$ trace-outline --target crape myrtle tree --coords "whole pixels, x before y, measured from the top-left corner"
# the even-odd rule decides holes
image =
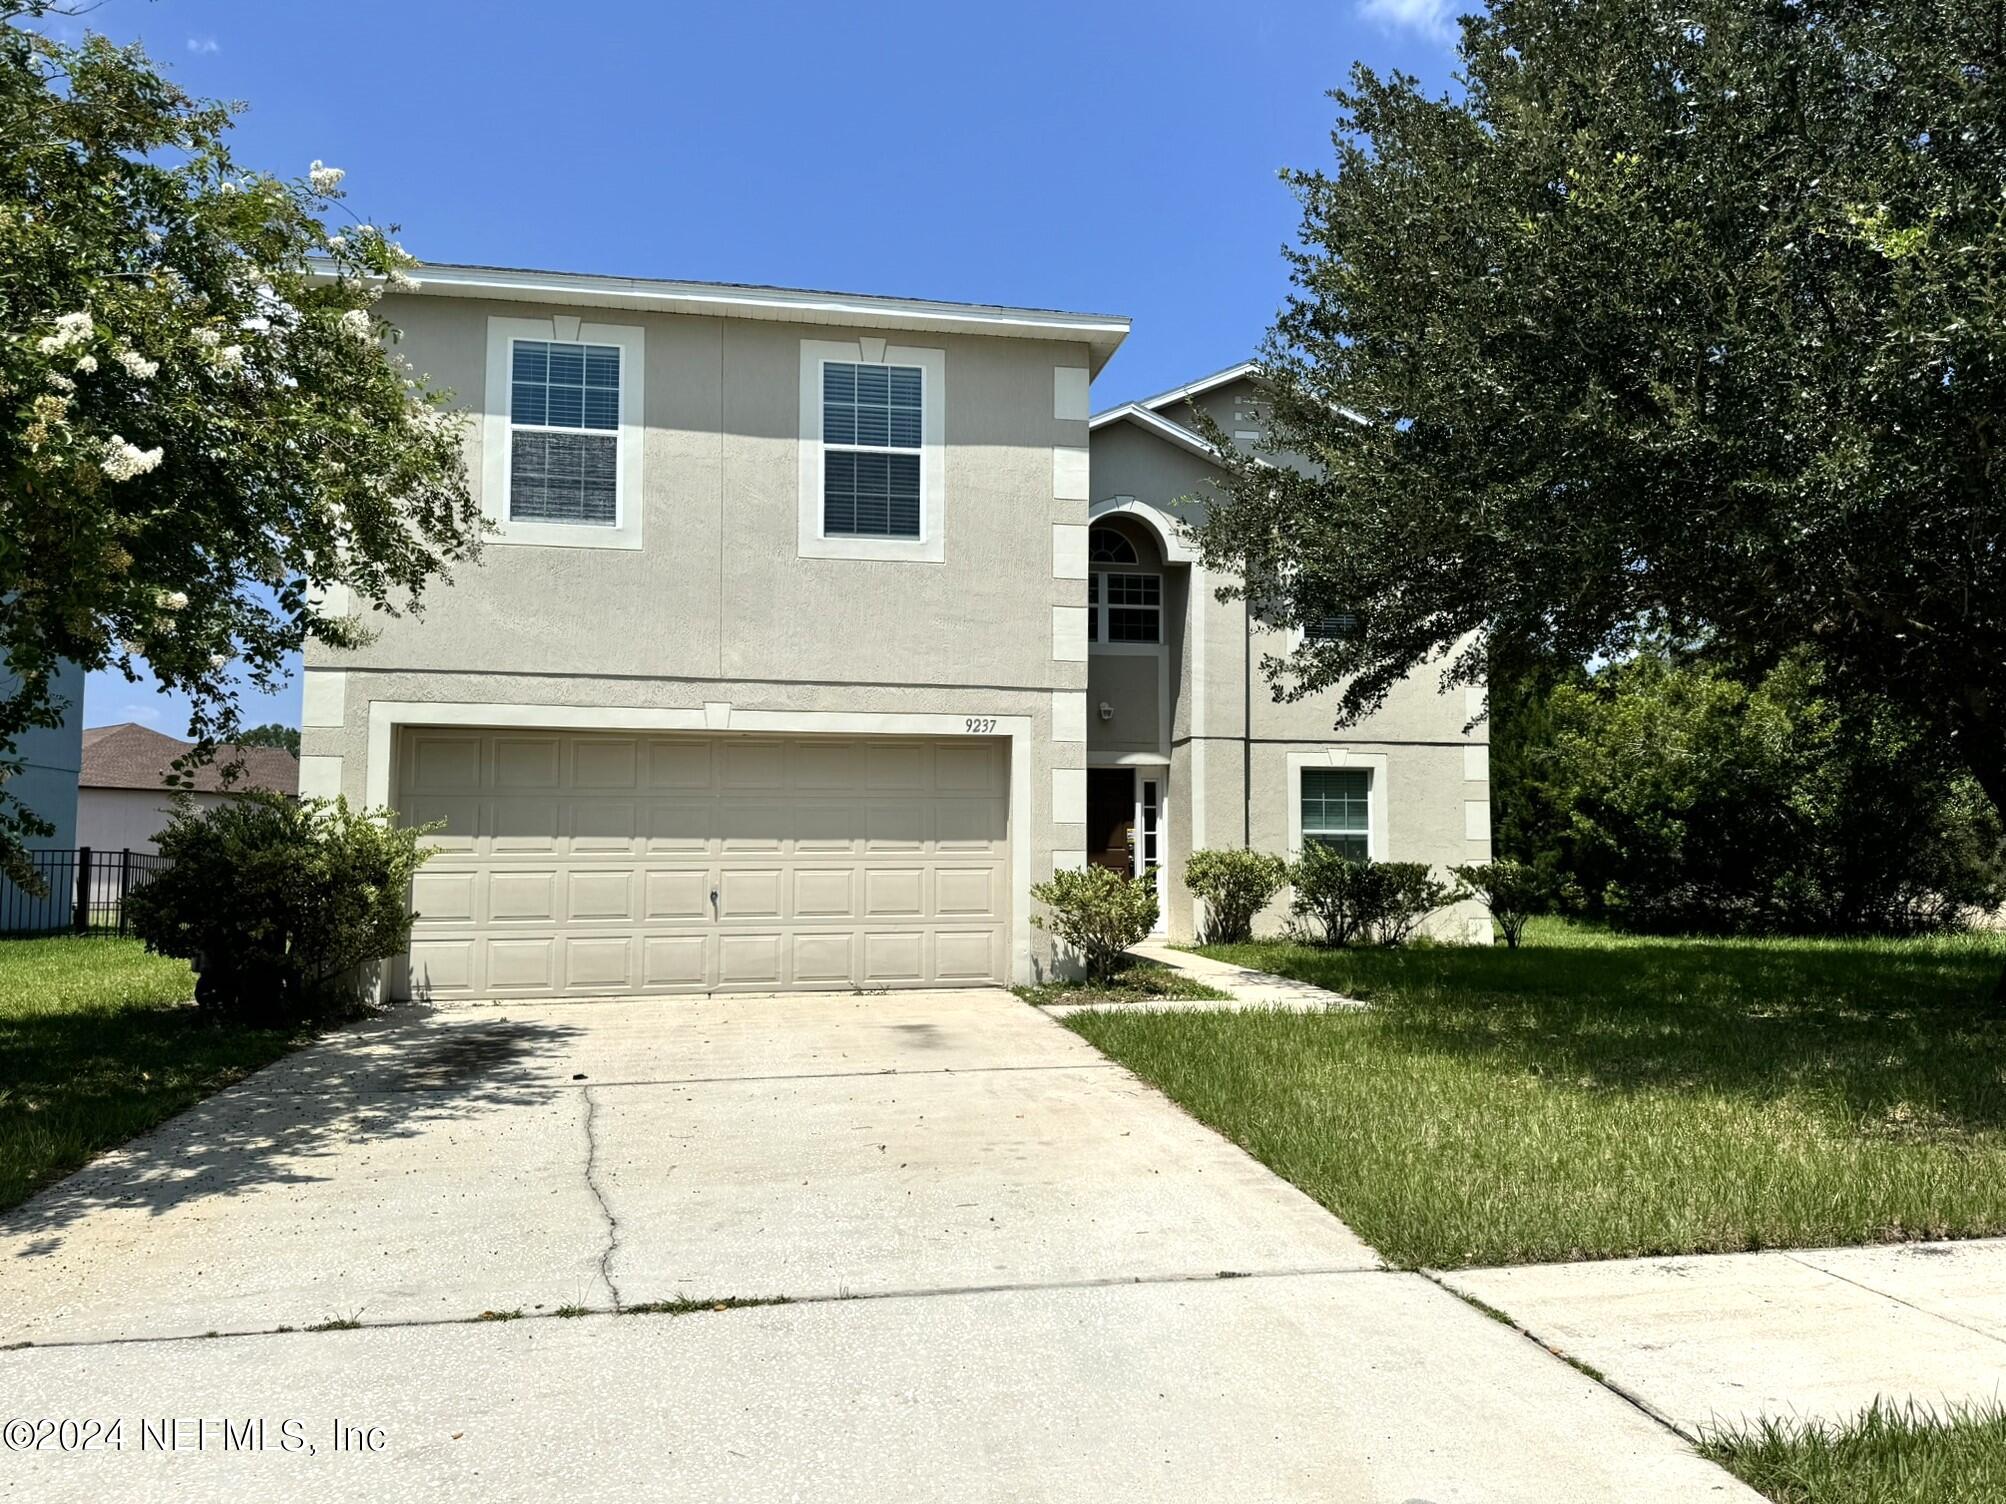
[[[372,305],[416,264],[383,229],[342,216],[341,172],[318,163],[296,180],[243,169],[225,146],[233,108],[189,98],[138,51],[94,36],[67,46],[33,29],[54,6],[29,0],[0,0],[0,670],[0,779],[20,769],[15,750],[24,731],[62,721],[51,683],[64,661],[152,677],[189,698],[199,757],[236,732],[238,684],[271,690],[307,640],[350,646],[362,630],[350,615],[315,611],[319,594],[339,585],[378,609],[412,610],[429,578],[474,549],[481,529],[447,395],[404,366]],[[49,832],[0,782],[0,872],[27,879],[22,842]]]
[[[1580,663],[1623,654],[1645,632],[1694,643],[1753,673],[1810,644],[1834,693],[1896,702],[1955,750],[1996,806],[2006,807],[2006,2],[1991,0],[1496,0],[1461,25],[1461,91],[1432,98],[1411,78],[1357,69],[1337,99],[1334,168],[1286,173],[1304,208],[1289,298],[1261,352],[1273,400],[1272,445],[1315,463],[1281,468],[1228,449],[1226,479],[1200,540],[1207,564],[1238,572],[1265,617],[1283,626],[1351,612],[1359,630],[1266,664],[1285,698],[1337,686],[1343,721],[1369,713],[1403,675],[1432,664],[1450,685],[1526,662]]]

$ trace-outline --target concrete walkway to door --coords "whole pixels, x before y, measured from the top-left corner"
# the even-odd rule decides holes
[[[1223,1499],[1748,1501],[1754,1497],[1633,1406],[1420,1276],[1389,1271],[1341,1223],[1052,1021],[999,992],[400,1009],[287,1059],[0,1217],[0,1343],[0,1378],[12,1416],[125,1418],[129,1448],[84,1456],[29,1452],[0,1457],[0,1477],[23,1498],[406,1498]],[[268,1420],[265,1450],[139,1451],[141,1418]],[[791,1304],[673,1316],[636,1307],[776,1297]],[[361,1452],[331,1447],[336,1418],[382,1440]],[[279,1444],[288,1418],[321,1444],[310,1455]]]

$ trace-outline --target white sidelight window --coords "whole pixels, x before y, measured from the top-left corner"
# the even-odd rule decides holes
[[[1313,842],[1329,846],[1354,859],[1367,860],[1370,856],[1370,773],[1364,769],[1310,767],[1301,770],[1300,813],[1301,838],[1305,846]]]

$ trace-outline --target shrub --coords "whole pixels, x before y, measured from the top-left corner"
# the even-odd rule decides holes
[[[1528,918],[1545,909],[1550,897],[1550,888],[1546,877],[1531,866],[1507,859],[1450,868],[1451,874],[1487,905],[1492,918],[1503,934],[1508,947],[1517,948]]]
[[[1320,943],[1334,947],[1366,942],[1395,946],[1406,940],[1424,919],[1453,899],[1454,890],[1436,878],[1425,863],[1361,861],[1347,856],[1332,847],[1312,842],[1290,871],[1295,893],[1291,908]]]
[[[1051,879],[1032,888],[1032,897],[1047,908],[1047,914],[1033,917],[1032,922],[1078,952],[1091,979],[1104,980],[1111,976],[1124,950],[1146,937],[1155,926],[1158,910],[1155,874],[1131,878],[1103,867],[1091,866],[1082,870],[1056,871]]]
[[[334,1001],[340,983],[357,967],[405,950],[413,917],[407,903],[411,879],[428,854],[416,844],[425,830],[394,827],[388,811],[352,812],[344,800],[297,799],[257,790],[205,811],[182,799],[159,839],[160,852],[174,863],[127,901],[133,929],[154,951],[191,960],[198,968],[197,1002],[250,1020],[292,1019]]]
[[[1183,878],[1188,889],[1206,905],[1206,939],[1218,944],[1250,939],[1253,920],[1288,880],[1288,865],[1282,858],[1268,853],[1235,848],[1194,851],[1187,860]]]

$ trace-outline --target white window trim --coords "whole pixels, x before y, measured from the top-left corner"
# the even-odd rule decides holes
[[[868,356],[864,340],[838,341],[803,339],[801,343],[800,369],[798,557],[933,563],[944,563],[944,512],[945,350],[889,345],[874,339]],[[920,536],[916,539],[824,535],[823,365],[829,362],[915,366],[922,372],[922,443],[920,449]]]
[[[1304,844],[1302,824],[1302,774],[1307,768],[1360,768],[1368,772],[1368,859],[1375,861],[1389,860],[1390,834],[1388,826],[1388,756],[1383,753],[1364,753],[1341,747],[1332,747],[1310,752],[1291,752],[1286,755],[1286,796],[1288,800],[1289,857],[1293,860],[1301,856]]]
[[[642,547],[644,427],[643,388],[644,331],[641,327],[585,323],[574,319],[489,317],[487,335],[486,387],[482,429],[482,510],[491,527],[486,540],[504,544],[589,548],[638,549]],[[613,345],[621,351],[620,422],[617,430],[616,513],[612,527],[509,519],[512,450],[510,422],[512,350],[516,340]],[[566,325],[567,338],[560,338],[559,323]]]
[[[1137,656],[1159,656],[1165,648],[1168,582],[1161,572],[1145,568],[1098,566],[1090,569],[1089,573],[1094,582],[1094,602],[1086,607],[1091,629],[1099,636],[1089,635],[1088,644],[1091,652],[1097,654]],[[1158,579],[1158,638],[1152,642],[1109,642],[1107,630],[1107,613],[1109,609],[1105,579],[1110,574],[1149,575]],[[1146,606],[1131,609],[1151,609]]]

